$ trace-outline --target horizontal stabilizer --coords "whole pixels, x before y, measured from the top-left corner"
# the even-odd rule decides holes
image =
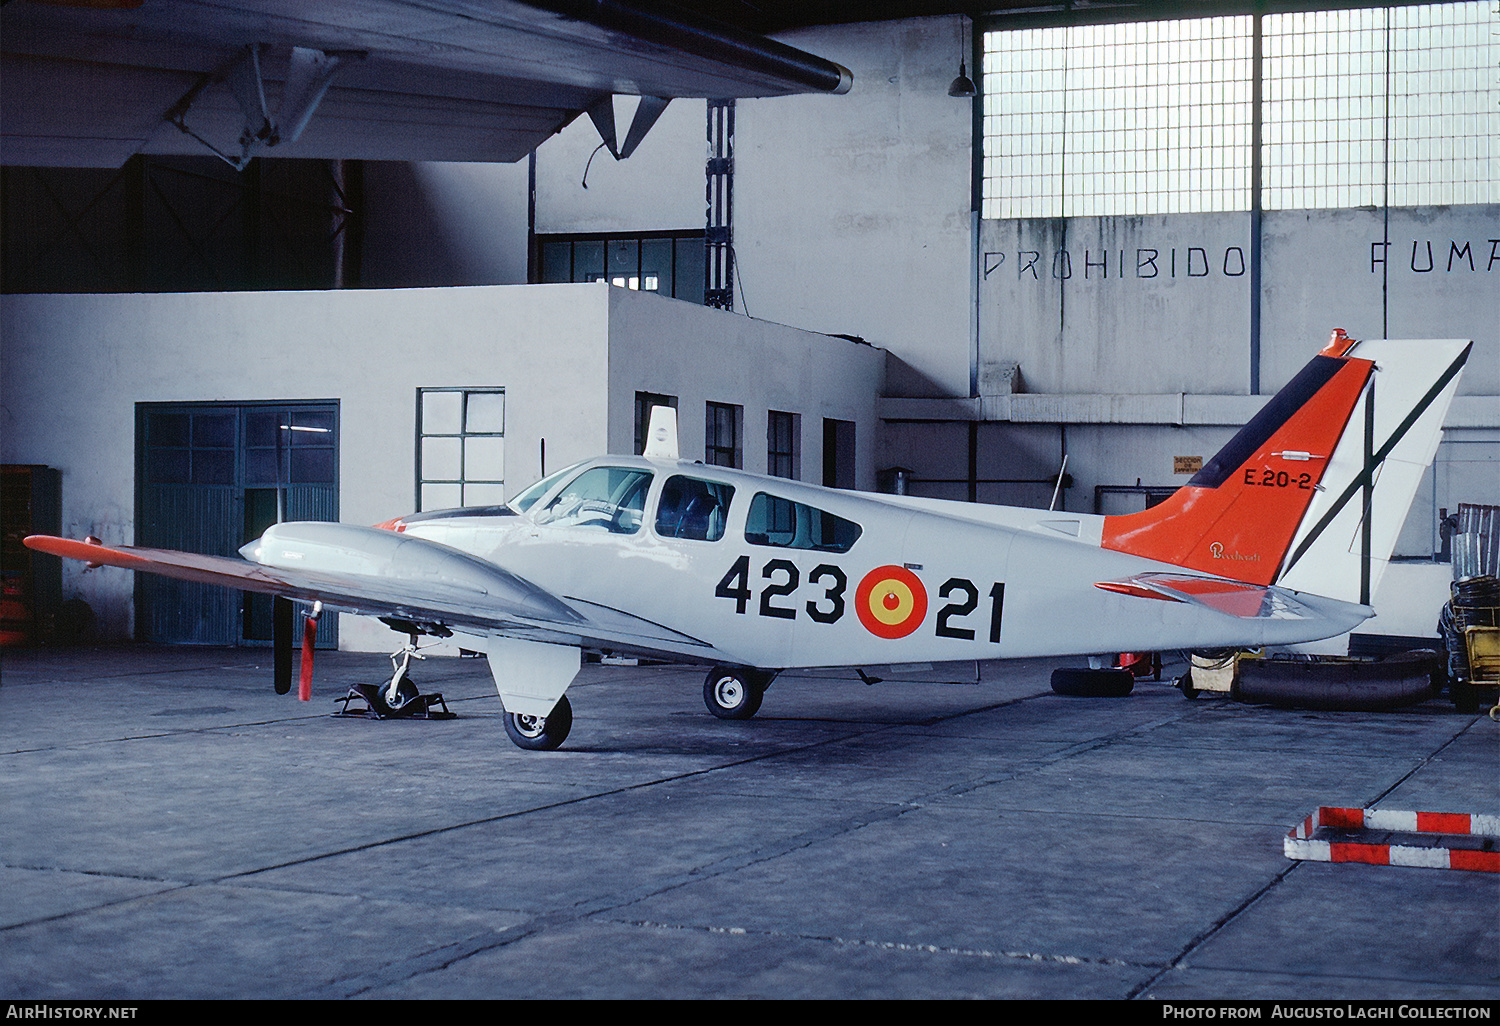
[[[1135,597],[1189,603],[1205,607],[1227,616],[1245,619],[1296,621],[1313,625],[1324,623],[1329,625],[1328,637],[1351,629],[1374,614],[1369,606],[1295,592],[1279,587],[1184,574],[1146,573],[1121,580],[1097,582],[1095,586],[1103,590]]]

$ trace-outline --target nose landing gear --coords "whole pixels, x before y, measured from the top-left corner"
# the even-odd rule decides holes
[[[393,675],[386,685],[354,684],[342,700],[343,708],[335,715],[358,716],[380,719],[396,718],[451,719],[457,715],[449,711],[440,693],[422,695],[407,673],[411,660],[426,658],[418,652],[414,643],[409,643],[391,656]],[[349,702],[362,699],[368,708],[349,710]]]

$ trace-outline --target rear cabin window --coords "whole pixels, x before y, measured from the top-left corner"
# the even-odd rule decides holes
[[[746,540],[752,544],[777,547],[841,553],[849,551],[862,532],[860,525],[811,506],[764,493],[757,493],[752,500],[746,521]]]
[[[726,517],[735,488],[725,484],[682,476],[675,476],[668,479],[663,487],[656,518],[656,533],[663,538],[678,538],[702,541],[718,541],[724,536]]]
[[[597,467],[586,471],[567,484],[556,498],[535,516],[536,523],[597,530],[623,534],[635,534],[642,523],[646,495],[652,479],[650,472],[623,468]]]

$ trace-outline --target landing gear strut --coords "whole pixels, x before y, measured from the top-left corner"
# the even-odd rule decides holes
[[[353,684],[343,699],[343,709],[335,715],[364,716],[380,719],[399,718],[451,719],[457,716],[448,710],[441,693],[422,695],[407,673],[411,660],[426,658],[417,651],[414,640],[390,656],[394,671],[388,683],[379,686],[366,684]],[[369,707],[365,710],[349,710],[349,702],[362,699]]]
[[[705,679],[703,694],[706,707],[717,718],[731,720],[744,720],[753,717],[761,705],[764,693],[776,676],[775,672],[754,670],[749,668],[720,666],[713,669]]]

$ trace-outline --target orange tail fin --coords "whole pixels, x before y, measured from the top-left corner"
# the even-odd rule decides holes
[[[1102,547],[1256,584],[1269,585],[1275,581],[1298,528],[1328,467],[1329,459],[1353,413],[1374,367],[1373,362],[1345,355],[1355,342],[1337,331],[1329,345],[1305,367],[1183,487],[1159,505],[1139,513],[1105,517]]]

